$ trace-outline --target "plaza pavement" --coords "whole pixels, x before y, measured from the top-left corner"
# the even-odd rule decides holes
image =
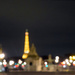
[[[8,73],[0,73],[0,75],[75,75],[75,72],[10,72]]]

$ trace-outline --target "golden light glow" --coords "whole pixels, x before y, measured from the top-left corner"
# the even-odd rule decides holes
[[[72,60],[72,56],[70,56],[69,59]]]
[[[25,59],[28,57],[28,54],[23,54],[22,58]]]
[[[64,62],[63,60],[62,64],[66,64],[65,60]]]
[[[26,32],[25,33],[25,44],[24,49],[24,53],[29,53],[30,52],[29,45],[29,35],[28,34],[30,33]]]
[[[24,53],[22,57],[24,59],[26,59],[27,58],[30,51],[29,46],[29,34],[27,30],[25,33],[25,38],[24,49]]]
[[[75,59],[75,56],[73,56],[73,59]]]
[[[26,32],[25,35],[28,35],[30,33]]]
[[[68,66],[72,66],[71,65],[68,61],[67,64]]]
[[[70,55],[69,60],[75,60],[75,56],[71,56]]]

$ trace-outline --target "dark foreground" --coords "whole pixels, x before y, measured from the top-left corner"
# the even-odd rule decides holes
[[[0,73],[0,75],[75,75],[75,72],[10,72],[8,73]]]

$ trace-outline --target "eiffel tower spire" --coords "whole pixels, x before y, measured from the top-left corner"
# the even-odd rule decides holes
[[[27,58],[30,51],[29,46],[29,34],[27,29],[26,28],[25,36],[24,49],[24,53],[22,57],[24,59],[26,59]]]

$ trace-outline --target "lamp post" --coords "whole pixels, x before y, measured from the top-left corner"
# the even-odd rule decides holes
[[[14,65],[14,61],[12,60],[10,60],[9,63],[10,66]]]
[[[19,64],[22,64],[22,60],[20,58],[18,61]]]
[[[22,61],[20,58],[18,61],[19,65],[19,69],[23,69],[21,67]]]
[[[58,70],[58,66],[59,60],[59,56],[56,56],[55,58],[55,62],[57,65],[57,72]]]
[[[7,63],[5,59],[4,58],[3,63],[4,67],[6,67]]]

